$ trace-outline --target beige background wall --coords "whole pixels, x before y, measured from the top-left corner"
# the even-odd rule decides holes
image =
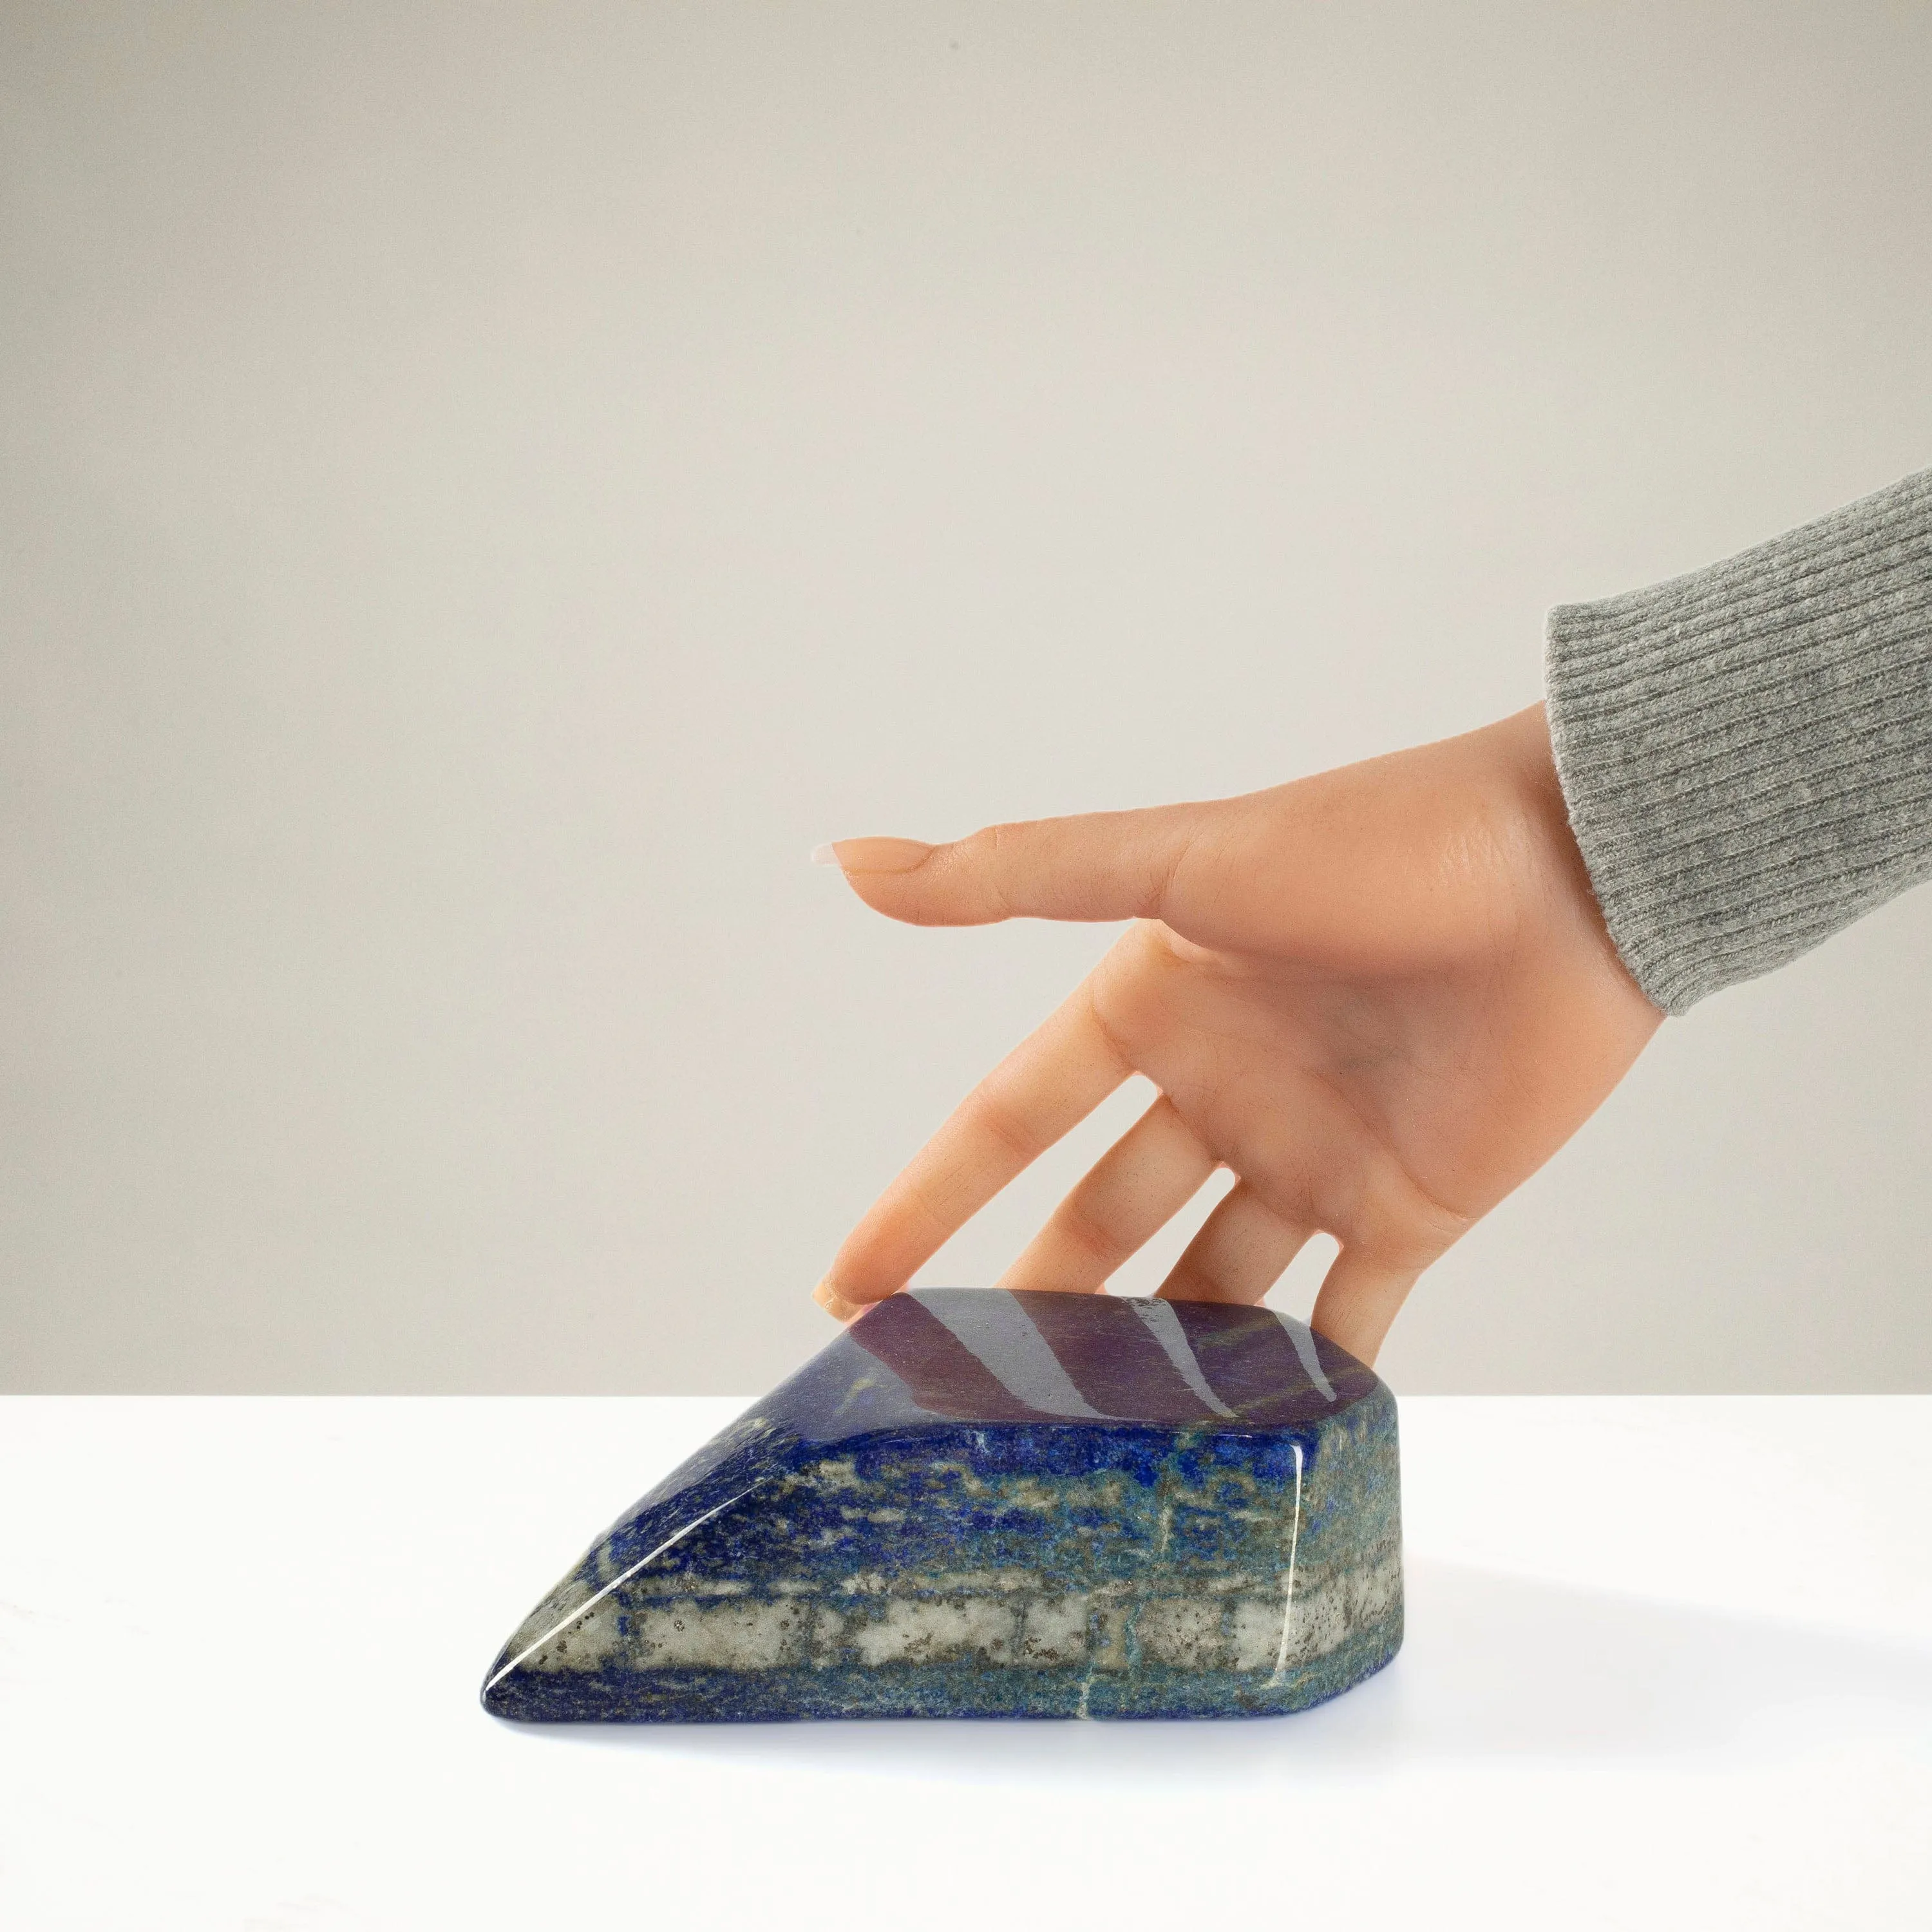
[[[849,1222],[961,1092],[1077,977],[1107,940],[1094,928],[917,933],[876,922],[805,855],[821,838],[1231,791],[1475,724],[1535,696],[1544,608],[1696,566],[1932,460],[1932,9],[1890,5],[788,5],[88,7],[19,0],[0,9],[0,1377],[13,1389],[743,1390],[768,1384],[829,1333],[806,1294]],[[1384,1360],[1408,1390],[1932,1388],[1924,1204],[1932,1143],[1932,894],[1921,892],[1786,971],[1674,1022],[1599,1120],[1427,1279]],[[986,1281],[1139,1100],[1126,1096],[940,1258],[928,1280]],[[1121,1279],[1150,1286],[1184,1228]],[[1276,1298],[1305,1310],[1306,1264]]]

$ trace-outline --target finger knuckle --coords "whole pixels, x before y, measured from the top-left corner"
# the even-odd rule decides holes
[[[1090,1258],[1110,1265],[1124,1256],[1125,1246],[1090,1204],[1076,1196],[1064,1203],[1054,1216],[1053,1226],[1057,1237],[1076,1247]]]
[[[968,1103],[971,1126],[1010,1156],[1023,1164],[1029,1162],[1043,1150],[1044,1142],[1022,1114],[995,1095],[982,1094]]]

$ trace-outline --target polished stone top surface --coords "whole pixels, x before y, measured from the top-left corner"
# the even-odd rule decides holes
[[[1263,1307],[1023,1291],[927,1288],[896,1294],[874,1307],[759,1406],[764,1416],[811,1442],[830,1444],[874,1431],[938,1420],[1017,1423],[1136,1422],[1215,1429],[1295,1428],[1332,1419],[1381,1387],[1372,1371],[1299,1322]]]

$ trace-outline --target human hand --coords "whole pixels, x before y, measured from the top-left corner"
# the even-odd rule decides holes
[[[1133,922],[1071,997],[971,1092],[845,1239],[816,1298],[843,1320],[896,1291],[971,1215],[1135,1072],[1150,1078],[1160,1096],[1079,1183],[1000,1280],[1003,1287],[1094,1292],[1224,1164],[1238,1177],[1159,1290],[1169,1299],[1258,1302],[1313,1232],[1340,1243],[1312,1312],[1317,1330],[1369,1363],[1418,1274],[1560,1147],[1607,1096],[1661,1022],[1613,950],[1568,824],[1540,705],[1476,732],[1231,800],[994,826],[948,845],[860,838],[829,848],[856,892],[877,910],[914,924],[974,925],[1016,916]]]

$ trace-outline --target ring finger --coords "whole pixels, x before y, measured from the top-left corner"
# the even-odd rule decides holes
[[[1291,1225],[1268,1208],[1245,1182],[1238,1182],[1208,1217],[1157,1292],[1169,1300],[1210,1301],[1250,1304],[1260,1302],[1308,1239],[1309,1228]]]

